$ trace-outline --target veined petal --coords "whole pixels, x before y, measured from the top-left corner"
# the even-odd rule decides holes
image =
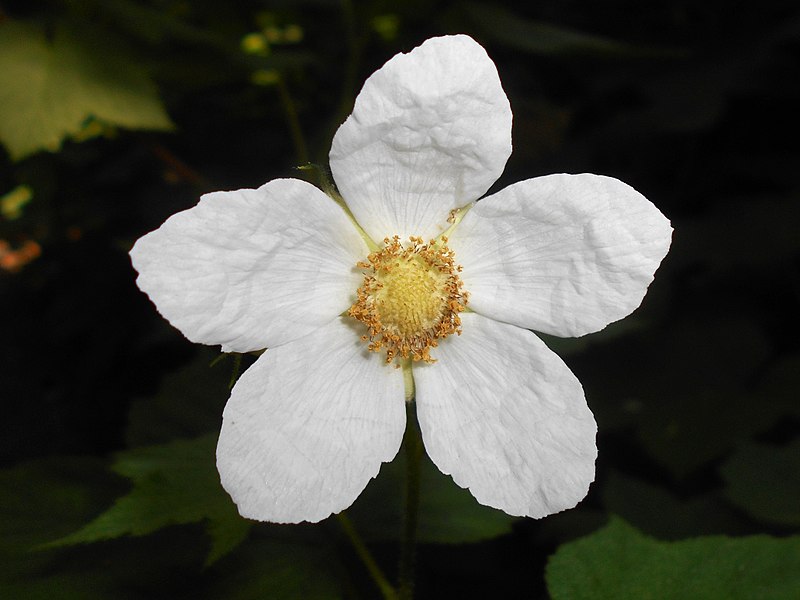
[[[369,353],[352,324],[343,318],[339,318],[310,335],[267,351],[239,379],[226,406],[217,451],[217,464],[223,485],[238,506],[240,513],[247,518],[281,523],[316,522],[348,507],[377,473],[382,462],[390,461],[399,449],[405,427],[404,388],[402,370],[393,368]]]
[[[409,53],[396,55],[368,79],[356,100],[353,112],[335,134],[330,155],[330,166],[339,190],[359,224],[376,242],[398,234],[403,240],[413,234],[427,239],[436,236],[446,228],[449,212],[479,198],[500,175],[511,152],[511,110],[495,66],[482,47],[468,36],[458,35],[430,39]]]
[[[500,509],[511,515],[539,518],[575,506],[586,494],[594,475],[596,423],[586,403],[581,385],[565,364],[531,332],[472,313],[462,314],[463,335],[444,339],[437,350],[437,362],[432,364],[415,363],[413,371],[416,388],[417,413],[425,446],[430,457],[443,473],[451,475],[457,484],[468,488],[480,503]]]
[[[672,230],[668,219],[647,199],[627,184],[613,178],[589,174],[572,175],[558,174],[531,179],[512,185],[480,201],[469,211],[450,237],[449,244],[463,268],[462,279],[470,295],[469,307],[477,313],[522,327],[560,336],[579,336],[597,331],[629,314],[639,306],[654,275],[670,246]]]
[[[272,347],[303,336],[330,321],[349,307],[354,293],[363,277],[353,266],[368,253],[367,246],[341,207],[312,185],[296,179],[277,179],[259,188],[206,194],[195,207],[172,216],[158,229],[139,239],[131,251],[132,262],[139,275],[136,283],[152,300],[161,314],[192,341],[212,345],[221,344],[224,350],[243,352]]]

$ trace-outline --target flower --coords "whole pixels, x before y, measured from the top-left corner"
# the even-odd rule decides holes
[[[405,428],[405,396],[413,386],[423,444],[434,463],[482,503],[515,515],[540,517],[575,506],[586,494],[594,475],[596,425],[579,382],[569,369],[530,329],[558,336],[579,336],[599,330],[637,309],[671,241],[670,222],[642,195],[617,179],[589,174],[544,176],[520,182],[476,202],[500,175],[511,152],[511,110],[493,62],[473,39],[460,35],[430,39],[409,53],[393,57],[366,81],[351,115],[334,135],[329,164],[343,203],[301,180],[278,178],[255,190],[210,193],[137,241],[131,253],[139,284],[165,318],[193,342],[221,345],[224,351],[248,352],[268,348],[239,379],[225,408],[216,459],[222,482],[244,517],[275,522],[318,521],[349,506],[399,449]]]

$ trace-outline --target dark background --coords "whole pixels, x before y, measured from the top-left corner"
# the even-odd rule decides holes
[[[133,131],[107,124],[102,136],[14,160],[0,148],[0,195],[25,183],[34,195],[16,219],[0,218],[0,238],[17,250],[32,239],[42,254],[20,267],[0,269],[0,464],[5,470],[4,527],[37,545],[77,530],[131,488],[125,479],[108,473],[114,453],[140,445],[196,436],[217,430],[232,366],[227,358],[202,379],[174,376],[188,365],[207,364],[216,354],[191,344],[167,324],[136,286],[127,253],[134,241],[209,190],[256,187],[275,177],[311,177],[295,167],[309,161],[324,166],[332,134],[347,114],[364,79],[398,51],[407,51],[432,36],[458,32],[473,35],[495,61],[514,113],[514,152],[495,190],[515,181],[553,172],[591,172],[615,176],[640,190],[673,221],[674,242],[642,306],[627,320],[580,340],[545,339],[578,375],[600,426],[597,480],[580,508],[540,521],[522,520],[494,539],[420,546],[418,597],[547,597],[543,572],[547,558],[563,543],[596,530],[614,513],[656,539],[673,540],[712,534],[789,536],[800,526],[800,406],[796,399],[800,374],[800,157],[795,130],[800,92],[800,7],[793,1],[544,1],[521,7],[512,2],[356,1],[116,2],[1,2],[0,34],[7,22],[28,22],[51,32],[65,22],[78,23],[123,44],[152,78],[175,128],[172,132]],[[144,536],[36,554],[35,566],[4,573],[18,597],[94,597],[74,592],[69,576],[108,560],[97,597],[198,597],[224,582],[216,597],[263,597],[226,565],[247,563],[241,549],[204,569],[205,535],[200,525],[181,525]],[[321,526],[346,572],[343,597],[373,597],[372,584],[333,524]],[[300,26],[302,38],[273,42],[266,57],[241,50],[245,35]],[[392,575],[398,547],[390,540],[370,545],[384,568]],[[85,507],[49,531],[45,514]],[[293,112],[305,138],[307,155],[292,134]],[[39,527],[33,539],[23,536],[21,522]],[[154,397],[172,408],[149,411]],[[300,536],[317,536],[312,527],[299,526]],[[172,562],[155,557],[153,547],[170,554]],[[255,527],[246,545],[266,532]],[[28,552],[23,543],[7,552]]]

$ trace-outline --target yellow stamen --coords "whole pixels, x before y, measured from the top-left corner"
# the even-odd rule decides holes
[[[365,270],[363,283],[357,292],[357,299],[347,314],[367,325],[368,332],[361,339],[369,342],[369,350],[376,352],[386,349],[386,363],[396,361],[399,368],[401,359],[431,363],[436,361],[430,355],[430,349],[436,347],[439,340],[453,333],[461,334],[459,313],[466,309],[468,295],[458,274],[462,268],[454,263],[454,252],[447,247],[447,238],[443,236],[426,244],[422,238],[411,236],[407,245],[402,244],[398,236],[384,239],[384,247],[368,256],[366,261],[359,262],[357,266]]]

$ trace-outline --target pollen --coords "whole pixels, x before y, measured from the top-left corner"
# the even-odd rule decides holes
[[[364,281],[357,291],[357,300],[348,311],[348,315],[367,325],[367,334],[362,337],[372,352],[386,351],[386,362],[400,366],[400,361],[407,359],[431,363],[436,361],[430,355],[431,348],[435,348],[440,340],[452,334],[461,335],[461,320],[458,314],[466,309],[468,295],[459,276],[462,267],[456,265],[453,251],[447,247],[447,237],[425,243],[421,237],[410,237],[407,243],[401,243],[399,236],[384,239],[384,247],[356,265],[364,271]]]

